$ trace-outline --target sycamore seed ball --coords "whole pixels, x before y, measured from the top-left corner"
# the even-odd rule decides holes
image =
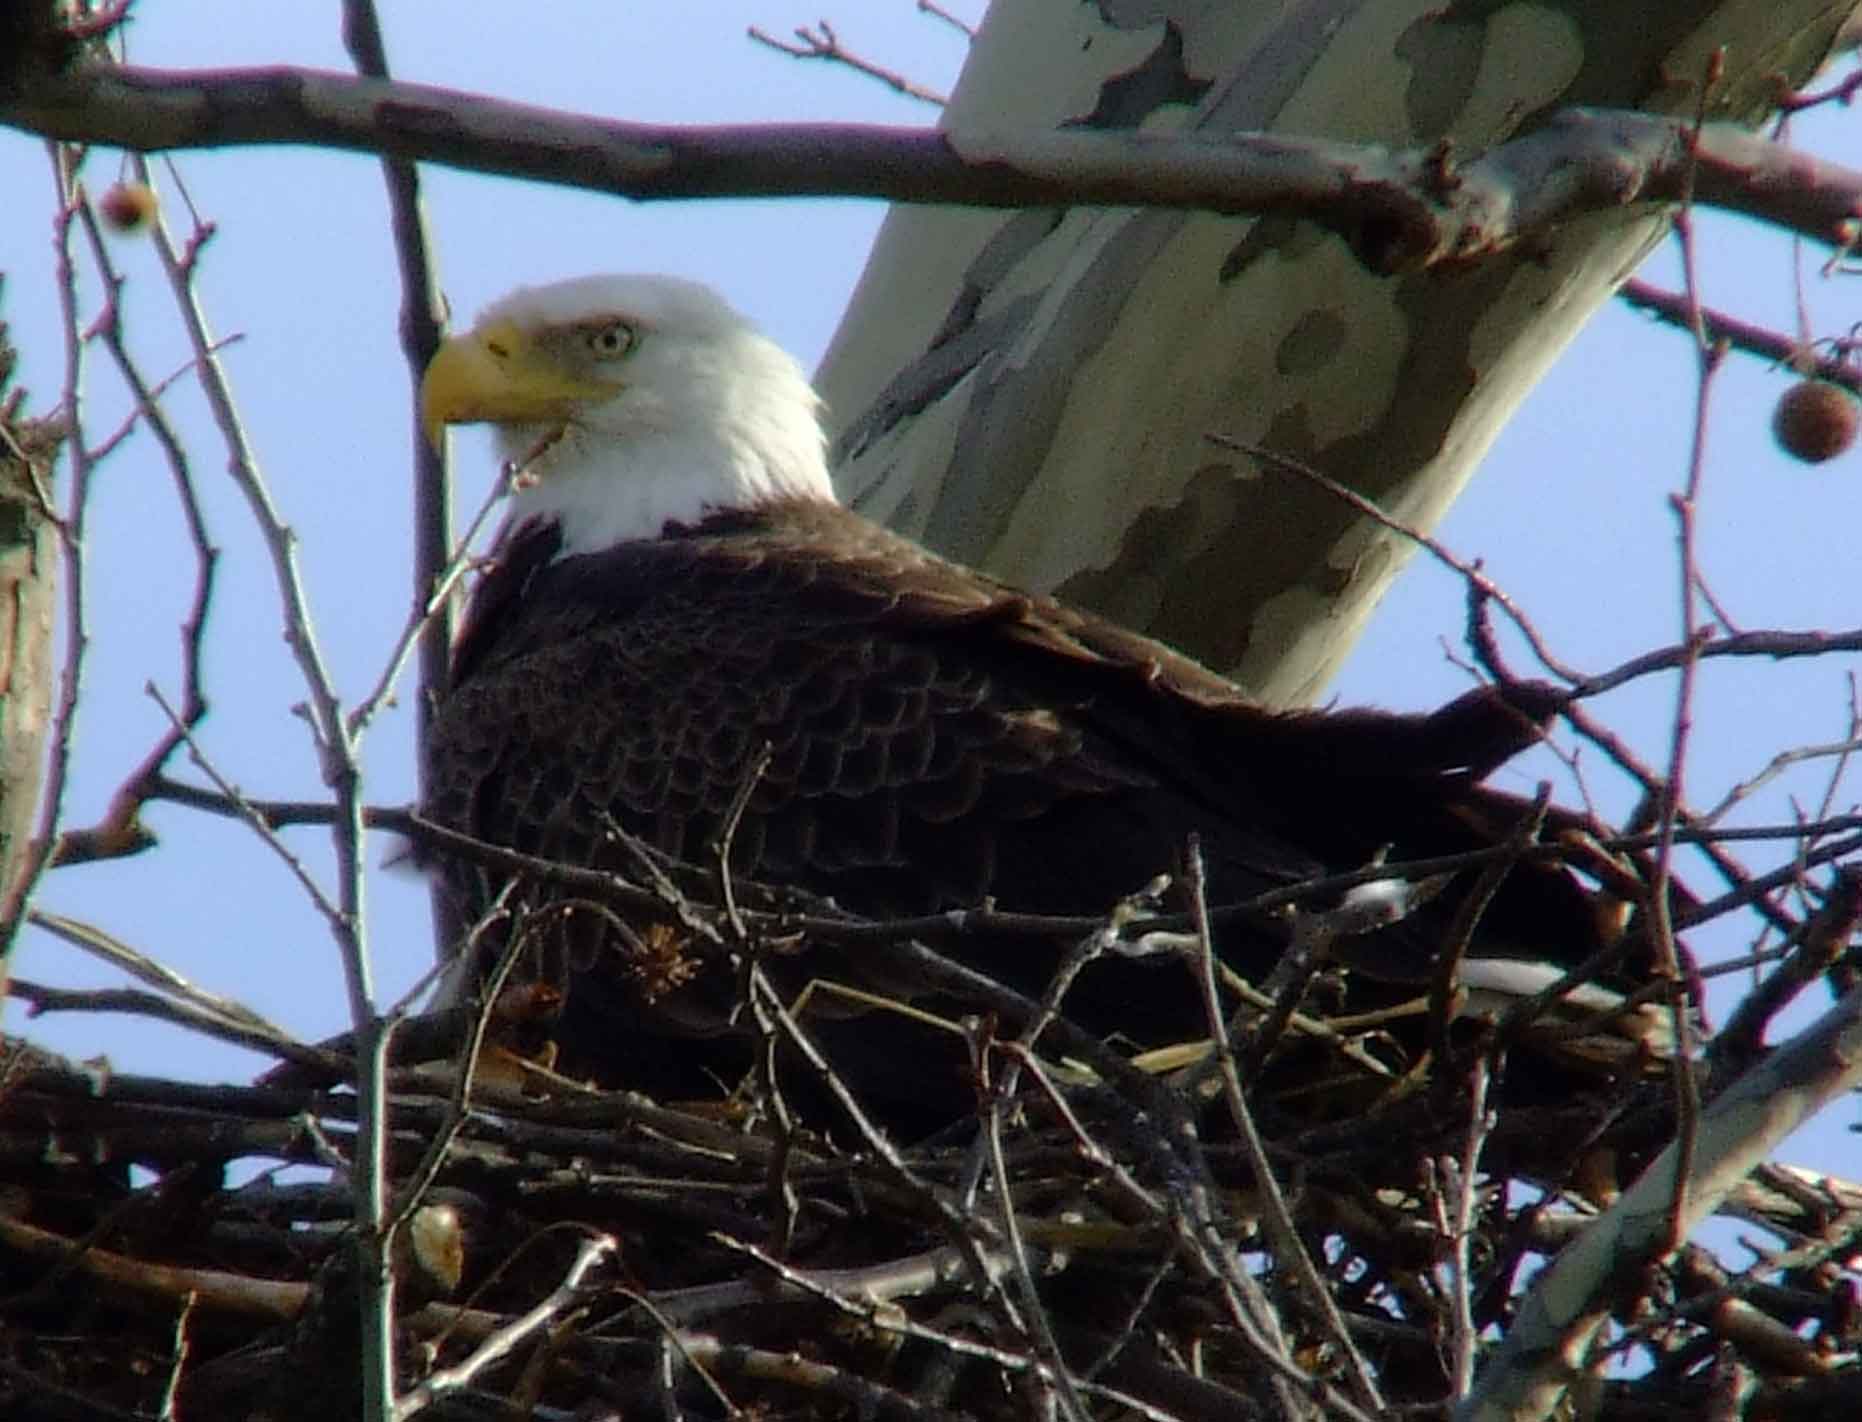
[[[142,183],[119,182],[106,189],[98,203],[98,210],[105,223],[116,232],[127,234],[139,232],[151,222],[157,212],[157,200],[152,188]]]
[[[1862,413],[1855,398],[1839,386],[1820,379],[1802,379],[1782,394],[1774,411],[1773,428],[1778,444],[1795,458],[1810,463],[1824,462],[1848,450],[1855,440]]]

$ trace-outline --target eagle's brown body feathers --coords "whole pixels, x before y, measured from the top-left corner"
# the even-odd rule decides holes
[[[1387,845],[1400,857],[1456,852],[1505,838],[1527,807],[1474,782],[1531,740],[1549,704],[1538,692],[1467,697],[1433,716],[1265,711],[1223,678],[1147,639],[946,562],[835,505],[799,498],[567,559],[547,522],[515,530],[478,592],[429,748],[429,811],[440,821],[496,843],[574,864],[631,867],[608,833],[614,823],[669,854],[703,863],[766,745],[770,754],[731,843],[733,873],[831,896],[850,910],[883,917],[980,903],[1033,912],[1098,913],[1177,863],[1189,835],[1199,836],[1217,901],[1364,864]],[[567,1042],[619,1060],[630,1085],[695,1084],[689,1071],[666,1072],[669,1037],[733,1037],[729,973],[712,969],[681,990],[654,998],[613,961],[568,981]],[[1090,969],[1069,1002],[1083,1024],[1148,1045],[1203,1035],[1201,1010],[1186,972],[1113,960]],[[1481,935],[1508,954],[1577,962],[1601,944],[1586,892],[1562,869],[1519,865],[1488,912]],[[1370,956],[1386,976],[1425,981],[1455,895],[1371,941]],[[974,946],[965,956],[1024,991],[1039,992],[1058,956],[1026,940]],[[1244,975],[1262,975],[1281,951],[1285,929],[1267,922],[1226,932],[1221,950]],[[451,869],[465,912],[481,909],[491,889],[477,870]],[[861,964],[804,955],[809,971],[858,977]],[[703,1060],[702,1071],[729,1074],[730,1050]],[[955,1078],[924,1085],[943,1098]]]

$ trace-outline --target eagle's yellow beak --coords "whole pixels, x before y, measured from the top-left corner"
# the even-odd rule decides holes
[[[567,422],[583,404],[613,397],[620,385],[568,367],[556,353],[541,347],[532,334],[510,321],[497,321],[444,341],[426,370],[421,387],[422,425],[430,442],[438,449],[447,425],[459,423],[541,424]]]

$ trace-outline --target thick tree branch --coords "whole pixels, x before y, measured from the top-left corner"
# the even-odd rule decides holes
[[[434,87],[289,67],[191,72],[128,67],[17,75],[0,96],[0,123],[50,137],[143,150],[308,143],[650,199],[764,196],[855,196],[967,206],[1134,205],[1305,216],[1343,234],[1368,268],[1391,273],[1487,255],[1579,215],[1642,201],[1692,200],[1748,214],[1826,243],[1848,243],[1862,211],[1862,174],[1803,155],[1730,125],[1709,125],[1696,136],[1685,123],[1629,112],[1573,109],[1461,166],[1447,146],[1403,153],[1320,140],[1236,133],[1217,140],[1073,129],[1027,134],[917,130],[842,124],[667,127],[578,116]]]
[[[1601,1217],[1539,1277],[1514,1324],[1455,1416],[1463,1422],[1548,1416],[1585,1368],[1586,1351],[1609,1316],[1611,1287],[1663,1259],[1672,1243],[1670,1208],[1675,1196],[1679,1151],[1672,1143],[1610,1211]],[[1709,1215],[1788,1135],[1821,1107],[1862,1080],[1862,990],[1850,992],[1810,1028],[1751,1070],[1712,1103],[1701,1117],[1697,1151],[1686,1183],[1687,1229]]]

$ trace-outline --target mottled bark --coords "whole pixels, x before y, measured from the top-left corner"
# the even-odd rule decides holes
[[[1231,670],[1275,703],[1310,700],[1325,683],[1411,549],[1302,482],[1267,474],[1205,440],[1215,432],[1303,459],[1426,529],[1462,489],[1498,429],[1581,325],[1664,230],[1665,211],[1644,205],[1572,223],[1544,244],[1455,270],[1381,278],[1364,269],[1339,239],[1304,221],[1109,208],[998,212],[900,207],[891,213],[818,380],[838,422],[838,479],[860,508],[958,558],[1107,612]],[[997,0],[943,120],[953,134],[1067,124],[1211,133],[1258,129],[1405,147],[1443,143],[1465,158],[1575,103],[1693,116],[1712,51],[1725,47],[1725,67],[1703,106],[1708,117],[1751,120],[1823,62],[1849,7],[1804,0],[1507,5],[1341,0],[1239,6],[1227,0],[1111,0],[1087,6]]]
[[[53,679],[52,640],[57,561],[56,530],[45,500],[61,427],[51,422],[20,419],[18,398],[0,400],[0,922],[17,922],[16,901],[29,887],[23,873],[29,866],[41,784]],[[0,321],[0,398],[13,365],[13,354]],[[7,944],[0,944],[0,993],[5,992]]]

